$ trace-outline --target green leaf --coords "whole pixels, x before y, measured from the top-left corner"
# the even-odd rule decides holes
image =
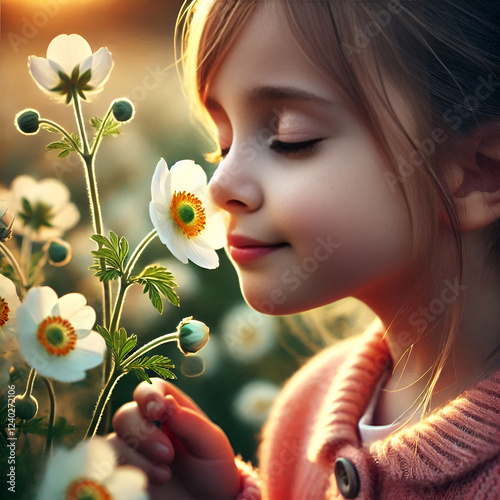
[[[91,239],[100,245],[98,249],[90,252],[94,257],[94,264],[89,268],[95,271],[94,275],[102,281],[108,281],[118,279],[124,275],[125,264],[129,251],[129,242],[123,237],[119,238],[114,232],[110,231],[109,238],[96,234],[91,236]],[[105,265],[103,269],[101,260],[104,260]]]
[[[128,367],[128,371],[133,373],[141,380],[145,380],[151,383],[149,376],[145,370],[151,370],[163,379],[176,379],[175,374],[169,369],[174,368],[174,366],[169,358],[159,355],[155,355],[150,357],[145,356],[136,360]]]
[[[172,288],[178,287],[173,275],[164,267],[156,265],[148,266],[137,276],[131,277],[131,282],[135,282],[144,286],[143,293],[148,293],[151,301],[153,305],[161,315],[163,311],[162,294],[171,304],[178,306],[179,304],[179,298],[177,294]]]
[[[112,337],[108,330],[104,327],[100,325],[96,325],[96,330],[103,338],[108,346],[112,349],[113,349],[114,346]]]
[[[117,121],[113,118],[109,117],[105,124],[103,129],[102,136],[108,136],[117,135],[121,134],[120,126],[121,128],[121,123]],[[98,130],[102,127],[102,119],[95,117],[91,117],[90,122],[91,126]]]
[[[48,150],[59,150],[58,158],[64,158],[68,156],[76,150],[72,142],[65,137],[62,137],[60,141],[56,141],[48,144],[48,145],[44,147]],[[70,134],[72,140],[77,146],[77,147],[81,149],[81,143],[80,138],[77,133]],[[49,130],[53,132],[53,129]]]

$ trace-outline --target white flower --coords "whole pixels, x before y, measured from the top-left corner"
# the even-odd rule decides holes
[[[61,236],[64,232],[76,225],[80,218],[80,214],[75,204],[70,202],[70,193],[67,187],[57,179],[51,178],[43,179],[39,182],[27,175],[20,175],[13,180],[10,190],[0,189],[0,198],[6,201],[11,211],[17,216],[13,227],[14,233],[22,235],[31,234],[31,239],[38,242]]]
[[[99,92],[107,81],[113,65],[111,54],[106,48],[101,48],[93,54],[90,46],[84,38],[76,34],[61,34],[54,38],[48,46],[46,58],[34,56],[28,58],[29,71],[39,88],[53,97],[70,104],[74,88],[82,98],[86,100],[86,94]]]
[[[249,307],[245,302],[232,308],[226,315],[221,323],[222,337],[231,356],[241,362],[249,363],[259,359],[270,351],[275,346],[277,337],[274,318],[270,316],[259,313]]]
[[[157,165],[152,181],[151,188],[152,200],[150,204],[150,218],[158,233],[160,239],[177,259],[184,263],[188,263],[188,259],[199,266],[209,269],[217,268],[219,260],[215,250],[225,246],[225,217],[223,211],[218,209],[208,196],[207,179],[206,174],[200,166],[189,160],[180,161],[173,165],[170,171],[163,157]]]
[[[16,288],[13,282],[9,279],[2,275],[0,275],[0,351],[5,350],[10,341],[15,337],[16,329],[16,314],[17,310],[20,305],[20,301],[17,295]]]
[[[245,385],[237,394],[233,402],[233,408],[236,415],[244,422],[255,427],[260,427],[266,420],[273,404],[281,389],[275,384],[271,382],[262,380],[255,380]]]
[[[117,467],[117,459],[112,447],[101,437],[94,437],[79,443],[72,451],[60,448],[55,450],[49,462],[42,482],[37,494],[36,500],[56,500],[60,499],[73,500],[93,499],[98,500],[145,500],[149,498],[146,491],[147,483],[147,477],[141,470],[130,466],[123,466]]]
[[[53,289],[49,287],[37,287],[31,289],[17,311],[17,322],[18,338],[21,350],[29,365],[36,370],[40,375],[58,380],[62,382],[71,382],[82,380],[85,376],[85,371],[102,363],[106,347],[104,340],[97,332],[91,330],[95,322],[96,316],[94,309],[86,304],[86,300],[84,296],[78,293],[71,293],[59,298]]]

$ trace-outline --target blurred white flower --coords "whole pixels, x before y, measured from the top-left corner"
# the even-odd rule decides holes
[[[19,343],[21,350],[29,365],[41,375],[63,382],[71,382],[82,380],[85,376],[85,371],[97,366],[102,363],[106,347],[104,340],[98,333],[92,330],[96,317],[94,309],[86,304],[86,300],[84,296],[78,293],[71,293],[59,298],[54,290],[49,287],[37,287],[31,289],[17,311],[17,326]]]
[[[232,308],[224,317],[221,324],[222,338],[231,356],[241,362],[251,362],[259,359],[271,350],[275,345],[277,340],[277,336],[275,328],[275,321],[273,317],[261,314],[249,307],[245,302]]]
[[[22,235],[31,234],[32,241],[46,241],[51,238],[60,236],[66,231],[76,225],[80,218],[80,214],[75,204],[70,202],[70,193],[67,187],[57,179],[48,178],[38,181],[27,175],[20,175],[13,180],[10,190],[0,189],[0,198],[6,202],[10,210],[16,214],[16,219],[13,227],[14,233]]]
[[[281,389],[275,384],[271,382],[263,380],[255,380],[248,383],[237,393],[233,402],[233,410],[237,417],[243,422],[255,427],[260,427],[266,420],[273,404]]]
[[[225,246],[225,217],[223,212],[217,208],[208,196],[207,181],[207,176],[200,166],[189,160],[180,161],[173,165],[170,171],[163,157],[157,165],[152,181],[151,188],[152,200],[150,204],[150,217],[160,239],[177,259],[184,263],[188,263],[188,259],[202,268],[212,269],[218,267],[219,260],[215,250]]]
[[[6,277],[0,274],[0,351],[4,349],[9,340],[15,337],[16,329],[16,314],[17,310],[20,305],[20,301],[17,295],[16,287],[12,281]]]
[[[87,94],[100,92],[107,81],[113,65],[111,54],[106,48],[101,48],[93,54],[90,46],[84,38],[76,34],[61,34],[54,38],[50,43],[47,50],[46,58],[34,56],[29,56],[28,63],[30,74],[40,89],[58,100],[70,103],[73,97],[73,88],[85,100]]]
[[[0,275],[0,386],[4,387],[9,383],[11,366],[18,360],[18,345],[16,333],[16,316],[17,310],[20,305],[20,301],[18,297],[14,283],[3,275]]]
[[[144,472],[134,467],[128,466],[117,467],[117,459],[114,451],[103,437],[94,437],[81,442],[73,450],[59,449],[55,450],[49,462],[42,482],[37,494],[36,500],[53,500],[57,499],[76,500],[145,500],[149,498],[146,491],[147,485],[147,478]]]

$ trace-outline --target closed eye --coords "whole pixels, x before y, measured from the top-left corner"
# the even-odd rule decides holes
[[[279,154],[292,156],[293,155],[305,153],[313,150],[318,143],[324,139],[322,138],[318,138],[310,140],[295,142],[286,142],[278,140],[274,140],[269,147],[274,151]]]

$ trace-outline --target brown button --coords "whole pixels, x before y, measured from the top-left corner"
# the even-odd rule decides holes
[[[344,458],[339,458],[335,460],[334,471],[338,488],[343,497],[347,499],[355,499],[359,492],[359,480],[357,472],[353,464],[348,460]]]

